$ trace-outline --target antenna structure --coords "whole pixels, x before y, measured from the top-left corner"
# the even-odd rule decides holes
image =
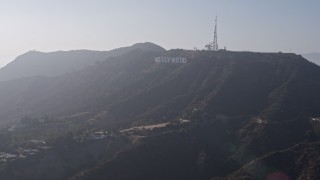
[[[218,47],[217,34],[217,17],[216,15],[215,23],[214,38],[213,45],[213,49],[214,51],[218,51]]]
[[[218,47],[217,32],[217,17],[216,15],[215,22],[214,37],[214,38],[213,42],[208,43],[205,47],[207,50],[212,51],[218,51]]]

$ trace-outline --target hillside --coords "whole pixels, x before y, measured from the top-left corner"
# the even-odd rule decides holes
[[[84,68],[106,59],[109,57],[122,55],[136,49],[140,49],[148,51],[153,51],[160,52],[165,50],[161,47],[151,43],[139,43],[131,46],[125,47],[120,48],[108,51],[99,51],[81,50],[65,51],[49,52],[47,53],[35,51],[30,51],[24,54],[19,56],[13,61],[4,67],[0,69],[0,81],[9,80],[26,77],[38,76],[42,76],[51,77],[73,72]]]
[[[13,164],[9,163],[0,166],[0,177],[15,179],[127,179],[202,179],[230,177],[248,163],[275,152],[290,153],[287,149],[303,142],[308,144],[319,140],[320,130],[319,124],[320,112],[318,108],[320,100],[320,67],[295,54],[238,52],[222,51],[214,52],[204,51],[171,50],[162,52],[137,49],[120,56],[114,56],[79,71],[55,77],[32,77],[13,80],[0,83],[0,116],[2,128],[0,135],[1,140],[0,151],[15,152],[17,148],[26,146],[26,140],[40,139],[46,141],[52,149],[40,151],[39,155],[24,160],[14,161],[19,168],[12,171]],[[155,62],[155,57],[185,57],[188,63]],[[51,167],[65,167],[54,173],[45,173]],[[41,173],[31,174],[37,169]],[[297,155],[293,160],[300,159]]]
[[[318,107],[320,82],[319,67],[310,63],[301,57],[293,54],[266,54],[242,52],[220,52],[216,53],[175,50],[162,53],[137,50],[119,57],[114,57],[78,72],[54,78],[37,77],[11,81],[0,83],[0,116],[3,121],[12,119],[13,117],[36,116],[47,114],[64,114],[77,113],[85,111],[104,112],[108,119],[116,121],[120,119],[124,121],[160,121],[172,119],[182,115],[187,116],[189,111],[195,108],[204,113],[210,118],[220,115],[231,116],[259,116],[265,121],[283,118],[319,116]],[[154,63],[154,57],[159,55],[168,56],[183,56],[188,58],[188,64]],[[162,119],[164,113],[166,117]]]
[[[262,179],[267,178],[272,179],[296,179],[300,180],[309,179],[319,179],[320,162],[319,153],[320,146],[319,142],[315,143],[302,143],[281,151],[272,152],[245,165],[242,168],[228,176],[226,179]]]

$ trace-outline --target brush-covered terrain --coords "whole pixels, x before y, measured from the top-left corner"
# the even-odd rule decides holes
[[[44,76],[29,76],[0,82],[0,116],[1,122],[0,141],[0,179],[53,179],[87,180],[98,179],[261,179],[282,177],[292,179],[318,179],[320,166],[319,152],[320,118],[320,67],[295,54],[279,53],[263,53],[220,51],[216,52],[204,51],[172,50],[166,51],[151,44],[152,48],[137,48],[119,55],[109,56],[102,60],[75,71],[50,77]],[[187,63],[155,62],[155,57],[182,57],[187,58]]]

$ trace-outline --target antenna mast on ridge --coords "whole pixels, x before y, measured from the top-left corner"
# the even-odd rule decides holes
[[[214,51],[218,51],[218,47],[217,34],[217,17],[216,15],[215,23],[214,38],[213,45],[213,49]]]
[[[218,47],[217,32],[217,17],[216,15],[215,22],[214,37],[214,38],[213,42],[208,43],[205,47],[206,47],[207,50],[212,51],[218,51]]]

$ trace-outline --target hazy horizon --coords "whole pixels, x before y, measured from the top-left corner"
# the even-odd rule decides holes
[[[199,2],[194,0],[186,1],[179,1],[157,0],[151,1],[143,0],[138,3],[126,0],[116,1],[104,1],[100,0],[86,1],[46,1],[32,0],[28,1],[14,0],[1,2],[0,11],[0,21],[2,25],[1,40],[0,67],[4,66],[18,56],[28,51],[33,50],[45,52],[82,49],[97,50],[109,50],[142,42],[152,42],[168,49],[178,48],[189,49],[197,48],[202,50],[205,44],[213,40],[214,17],[218,14],[218,40],[220,49],[226,46],[228,50],[241,51],[282,52],[305,53],[320,53],[320,40],[319,32],[320,26],[317,21],[320,16],[318,9],[320,1],[312,0],[306,2],[295,0],[272,1],[258,2],[251,0],[239,1],[213,1],[207,0]]]

